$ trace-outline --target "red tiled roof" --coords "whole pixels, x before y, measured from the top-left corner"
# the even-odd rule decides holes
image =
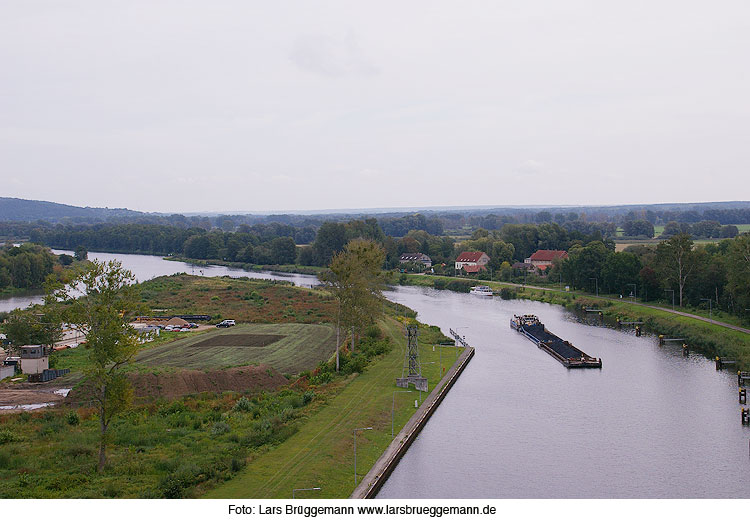
[[[535,261],[551,261],[557,258],[567,258],[567,252],[563,250],[538,250],[533,254],[531,255],[530,260]]]
[[[457,257],[456,262],[478,262],[481,257],[486,254],[483,252],[463,252]]]

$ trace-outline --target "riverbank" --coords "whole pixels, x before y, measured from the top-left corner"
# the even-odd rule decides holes
[[[717,356],[736,358],[739,369],[750,369],[750,331],[744,327],[727,324],[720,324],[716,321],[698,316],[692,313],[666,309],[662,307],[616,299],[592,296],[578,292],[568,292],[546,288],[491,281],[469,280],[440,276],[407,274],[400,284],[451,289],[451,282],[460,281],[461,288],[482,284],[491,286],[496,295],[504,299],[524,299],[556,304],[581,312],[585,309],[593,309],[602,310],[604,321],[615,327],[617,317],[624,321],[641,321],[645,329],[653,333],[675,338],[684,338],[691,349],[712,359]]]
[[[224,261],[225,260],[210,259],[206,260],[200,259],[193,259],[176,256],[167,256],[163,259],[170,261],[181,262],[198,266],[222,266],[250,271],[260,271],[290,273],[295,273],[307,275],[316,275],[327,268],[324,267],[291,265],[260,265],[248,263]]]

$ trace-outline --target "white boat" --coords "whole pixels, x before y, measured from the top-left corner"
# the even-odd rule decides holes
[[[485,285],[481,285],[479,286],[471,287],[470,289],[470,293],[472,294],[486,296],[490,296],[494,295],[490,287]]]

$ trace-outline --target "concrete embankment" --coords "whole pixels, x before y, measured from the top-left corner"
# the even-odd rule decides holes
[[[431,416],[438,407],[474,355],[474,347],[466,347],[457,360],[398,434],[349,497],[355,499],[361,499],[374,498],[391,473]]]

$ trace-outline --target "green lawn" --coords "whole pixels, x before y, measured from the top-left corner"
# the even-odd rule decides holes
[[[736,224],[736,225],[740,233],[745,233],[750,232],[750,224]]]
[[[404,359],[405,338],[402,325],[391,321],[385,326],[390,337],[397,342],[396,349],[371,364],[366,371],[349,382],[337,396],[331,398],[328,404],[301,423],[298,432],[276,448],[250,462],[248,466],[234,478],[206,494],[212,498],[291,498],[293,488],[321,487],[321,491],[300,493],[298,497],[321,498],[346,498],[354,488],[353,428],[373,427],[373,430],[359,431],[357,439],[357,466],[360,477],[366,474],[391,441],[391,407],[395,391],[404,391],[395,387],[395,378],[401,375]],[[441,354],[437,349],[433,352],[431,344],[420,343],[424,374],[429,380],[431,390],[441,378],[440,362]],[[414,401],[420,398],[418,393],[396,394],[395,433],[399,431],[414,412]],[[454,362],[457,353],[452,349],[443,347],[442,365],[447,370]]]
[[[319,362],[328,360],[335,351],[335,329],[328,325],[288,323],[284,324],[244,324],[225,329],[216,329],[202,334],[143,350],[137,355],[136,364],[148,367],[165,367],[199,369],[213,369],[255,364],[267,364],[282,373],[296,373],[314,368]],[[258,336],[273,335],[281,338],[264,346]]]

